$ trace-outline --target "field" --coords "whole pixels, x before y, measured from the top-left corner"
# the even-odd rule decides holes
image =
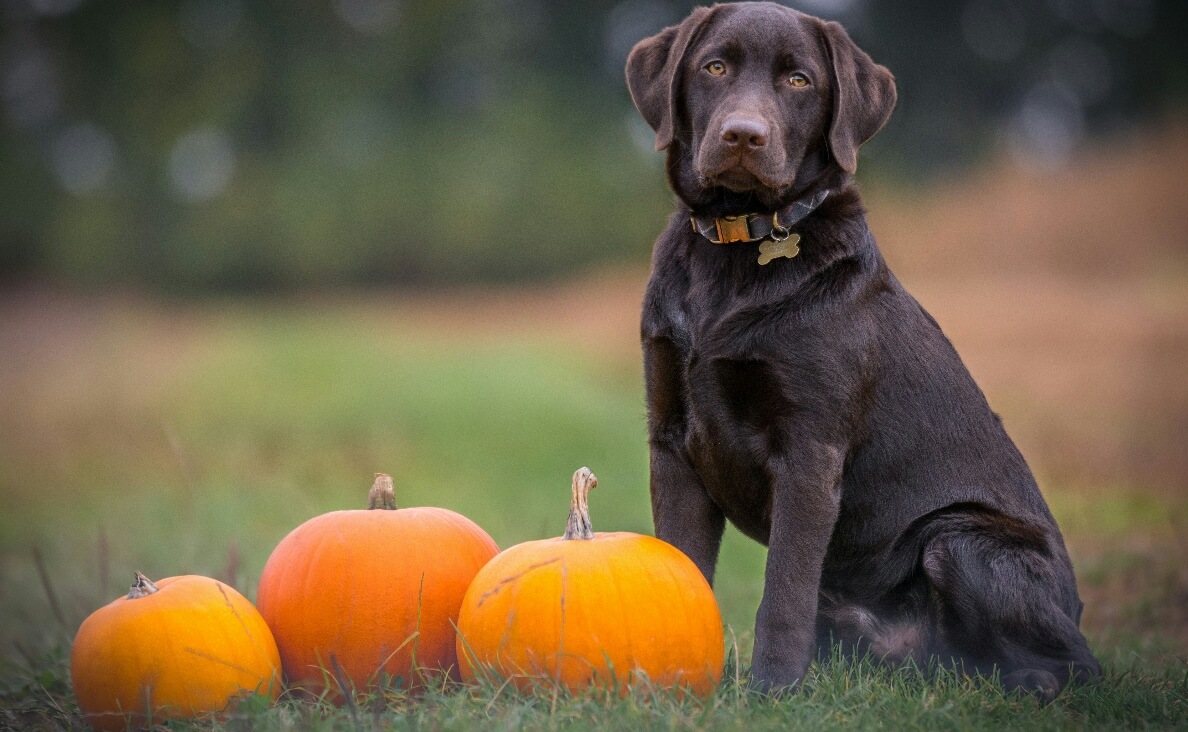
[[[70,728],[79,725],[64,664],[71,637],[84,615],[127,588],[134,569],[155,577],[195,572],[221,577],[251,596],[267,553],[289,529],[317,513],[362,505],[374,471],[392,473],[400,505],[440,505],[463,512],[488,530],[501,547],[563,531],[572,470],[588,464],[601,480],[591,499],[595,529],[650,532],[646,446],[636,322],[645,270],[595,271],[577,280],[534,289],[162,302],[127,294],[84,295],[29,285],[0,296],[0,652],[0,727]],[[352,729],[384,725],[436,729],[607,726],[621,728],[1187,728],[1188,709],[1188,354],[1188,189],[1167,160],[1188,158],[1188,133],[1182,128],[1091,151],[1067,172],[1039,173],[1002,165],[974,179],[907,193],[872,180],[867,197],[873,229],[895,271],[946,330],[1031,463],[1066,535],[1086,604],[1084,628],[1107,670],[1101,685],[1070,690],[1046,708],[972,681],[834,662],[816,669],[803,692],[783,702],[759,698],[742,685],[761,586],[763,549],[729,530],[716,586],[734,655],[723,690],[705,705],[646,693],[621,701],[591,695],[520,697],[494,688],[436,691],[415,700],[393,689],[358,707],[338,710],[295,700],[233,716],[227,728]]]

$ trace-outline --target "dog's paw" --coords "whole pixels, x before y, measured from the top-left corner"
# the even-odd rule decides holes
[[[790,664],[768,664],[758,661],[751,668],[748,686],[751,690],[777,699],[785,698],[798,690],[803,677],[803,673],[790,672]]]
[[[1062,687],[1055,675],[1047,671],[1035,669],[1021,669],[1002,676],[1002,684],[1008,692],[1019,691],[1033,694],[1042,706],[1046,705],[1055,699]]]

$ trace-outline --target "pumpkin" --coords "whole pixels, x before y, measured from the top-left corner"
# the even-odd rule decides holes
[[[559,684],[573,692],[592,685],[625,694],[631,685],[645,677],[656,687],[688,690],[705,697],[717,687],[722,673],[724,644],[721,616],[711,588],[694,563],[673,546],[653,537],[624,532],[593,533],[588,511],[588,492],[598,481],[586,467],[573,475],[571,509],[564,537],[522,543],[504,551],[482,569],[467,592],[459,616],[457,646],[464,680],[470,681],[490,673],[526,691],[540,685]]]
[[[422,685],[426,672],[446,671],[458,677],[454,626],[464,593],[479,569],[499,551],[495,543],[479,526],[456,512],[434,507],[397,508],[390,476],[377,473],[366,510],[341,510],[317,516],[296,528],[280,542],[266,562],[258,588],[258,607],[277,639],[285,675],[292,686],[342,702],[344,694],[361,692],[385,680],[398,679],[410,688]]]
[[[280,664],[277,647],[267,625],[250,602],[233,588],[212,578],[190,575],[166,578],[154,583],[138,571],[129,593],[92,613],[79,627],[71,654],[71,681],[82,714],[97,730],[118,730],[173,718],[185,718],[223,711],[237,696],[256,693],[276,698],[281,689]]]

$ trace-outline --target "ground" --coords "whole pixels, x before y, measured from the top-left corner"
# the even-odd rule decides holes
[[[646,270],[631,268],[592,272],[566,282],[529,289],[178,302],[130,294],[80,294],[37,283],[3,293],[0,304],[0,584],[0,726],[72,727],[77,721],[63,659],[80,619],[127,587],[136,568],[154,577],[203,572],[233,583],[250,597],[268,552],[290,528],[319,512],[362,505],[374,471],[392,473],[401,505],[441,505],[464,513],[488,530],[501,547],[563,531],[572,470],[589,464],[601,481],[591,499],[594,528],[650,532],[637,316]],[[764,551],[732,530],[726,538],[717,588],[733,657],[724,689],[707,704],[642,693],[621,702],[596,695],[520,697],[495,688],[448,690],[413,699],[392,690],[350,710],[295,700],[245,711],[220,725],[285,729],[356,728],[379,723],[434,728],[498,727],[823,728],[1188,728],[1188,394],[1183,377],[1188,347],[1188,190],[1165,162],[1188,151],[1188,134],[1181,128],[1091,151],[1064,173],[1037,172],[1004,164],[969,180],[906,193],[872,180],[867,197],[872,227],[895,272],[945,329],[1032,465],[1066,537],[1086,606],[1083,629],[1107,668],[1101,685],[1071,690],[1045,709],[973,681],[833,663],[815,669],[803,693],[782,702],[759,698],[734,681],[746,669]]]

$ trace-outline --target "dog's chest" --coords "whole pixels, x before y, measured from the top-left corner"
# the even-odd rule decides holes
[[[749,312],[732,306],[715,313],[702,308],[684,306],[674,309],[670,317],[674,335],[681,344],[680,392],[685,420],[685,447],[690,460],[708,493],[734,524],[751,537],[766,542],[770,527],[771,486],[766,476],[771,444],[776,437],[775,423],[781,409],[783,385],[774,383],[776,368],[747,343],[753,336]]]

